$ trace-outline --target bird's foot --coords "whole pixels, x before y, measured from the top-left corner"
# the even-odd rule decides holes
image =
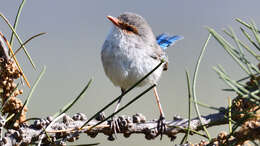
[[[163,133],[164,133],[166,129],[165,118],[163,115],[159,115],[161,116],[159,117],[157,125],[158,133],[159,134],[161,135],[160,140],[162,140]]]
[[[113,117],[111,121],[110,126],[111,130],[112,130],[115,137],[116,139],[117,137],[116,138],[117,132],[120,132],[120,126],[119,128],[118,118],[117,117]]]

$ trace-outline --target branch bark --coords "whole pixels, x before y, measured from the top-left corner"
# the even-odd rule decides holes
[[[46,144],[65,145],[67,141],[72,142],[78,139],[81,133],[87,133],[89,136],[94,138],[98,133],[102,133],[108,136],[108,140],[113,140],[114,129],[110,128],[111,120],[104,122],[93,129],[89,130],[90,127],[94,125],[101,120],[104,119],[104,115],[101,115],[95,118],[97,119],[91,121],[88,125],[81,129],[80,128],[87,120],[86,114],[78,113],[70,117],[64,114],[59,121],[51,122],[56,119],[49,117],[45,119],[41,119],[35,120],[33,124],[30,125],[26,124],[22,124],[19,128],[15,129],[8,129],[4,136],[0,141],[0,145],[27,145],[31,143],[36,143],[40,140],[42,144]],[[122,134],[126,137],[128,137],[132,134],[144,134],[146,139],[150,140],[156,138],[160,133],[157,127],[158,121],[157,119],[149,121],[141,114],[137,114],[132,116],[120,116],[116,119],[118,123],[119,127],[117,127],[117,133]],[[188,123],[188,119],[178,117],[174,117],[173,120],[165,121],[165,128],[162,132],[163,135],[167,135],[173,141],[178,133],[183,133],[187,131]],[[206,126],[209,127],[228,123],[228,121],[225,117],[225,112],[220,112],[201,117]],[[190,124],[191,124],[191,133],[195,133],[193,131],[197,131],[202,130],[202,126],[198,118],[192,118]],[[3,130],[4,122],[3,116],[1,121],[3,121],[1,125]],[[48,127],[47,131],[43,130],[52,122],[51,126]]]

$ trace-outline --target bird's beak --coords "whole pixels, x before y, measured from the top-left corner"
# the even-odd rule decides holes
[[[107,16],[107,17],[112,23],[118,27],[120,26],[120,21],[115,17],[111,16]]]

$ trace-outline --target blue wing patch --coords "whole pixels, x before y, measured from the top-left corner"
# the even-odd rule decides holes
[[[169,46],[174,45],[176,41],[183,39],[184,37],[176,35],[175,36],[171,36],[171,37],[168,35],[164,33],[156,37],[157,42],[163,50],[166,50]]]

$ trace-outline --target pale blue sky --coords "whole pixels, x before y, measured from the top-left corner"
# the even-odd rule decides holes
[[[101,47],[112,24],[106,18],[107,15],[111,15],[116,16],[125,11],[134,12],[143,16],[151,26],[155,34],[166,32],[170,34],[176,34],[184,36],[184,40],[180,41],[173,47],[169,48],[168,53],[170,62],[168,71],[164,73],[158,87],[159,93],[167,118],[171,120],[173,115],[187,116],[187,94],[185,74],[185,69],[187,69],[192,73],[199,53],[208,33],[204,26],[212,27],[219,32],[231,25],[239,34],[239,24],[234,21],[234,18],[240,18],[246,21],[252,19],[259,25],[260,21],[259,9],[260,1],[256,0],[249,1],[241,0],[231,0],[207,1],[203,0],[189,1],[166,0],[162,1],[146,1],[134,0],[128,1],[116,0],[112,1],[102,0],[98,1],[82,0],[46,0],[38,1],[27,0],[23,10],[18,28],[18,33],[24,41],[31,36],[41,32],[47,32],[48,34],[40,37],[29,43],[27,47],[38,68],[38,71],[34,71],[22,52],[19,53],[18,58],[22,65],[32,85],[43,65],[46,65],[47,70],[32,98],[29,107],[28,117],[44,117],[54,113],[78,94],[92,76],[94,79],[93,83],[83,99],[73,107],[70,113],[83,112],[90,116],[107,103],[114,97],[120,94],[120,90],[112,85],[112,84],[104,74],[100,58]],[[214,106],[223,106],[227,105],[227,96],[233,96],[224,92],[220,90],[227,87],[218,77],[211,67],[221,63],[231,75],[238,79],[244,75],[215,40],[212,38],[207,49],[205,58],[203,59],[198,83],[198,92],[199,100]],[[140,112],[147,115],[147,119],[153,119],[158,117],[159,115],[153,94],[151,92],[145,96],[122,113],[134,114]],[[161,142],[159,140],[143,142],[143,136],[134,136],[127,139],[120,137],[118,141],[114,142],[107,142],[105,136],[101,135],[96,139],[82,138],[82,142],[94,142],[101,141],[103,145],[132,145],[135,143],[145,145],[157,145]],[[2,0],[0,7],[0,11],[13,23],[20,1],[18,0]],[[0,19],[0,30],[10,39],[10,31],[4,22]],[[142,89],[137,89],[127,97],[131,98]],[[165,136],[163,143],[165,145],[172,145]],[[212,135],[217,134],[212,130]],[[107,113],[113,111],[113,107]],[[206,111],[202,113],[213,112],[211,111]]]

